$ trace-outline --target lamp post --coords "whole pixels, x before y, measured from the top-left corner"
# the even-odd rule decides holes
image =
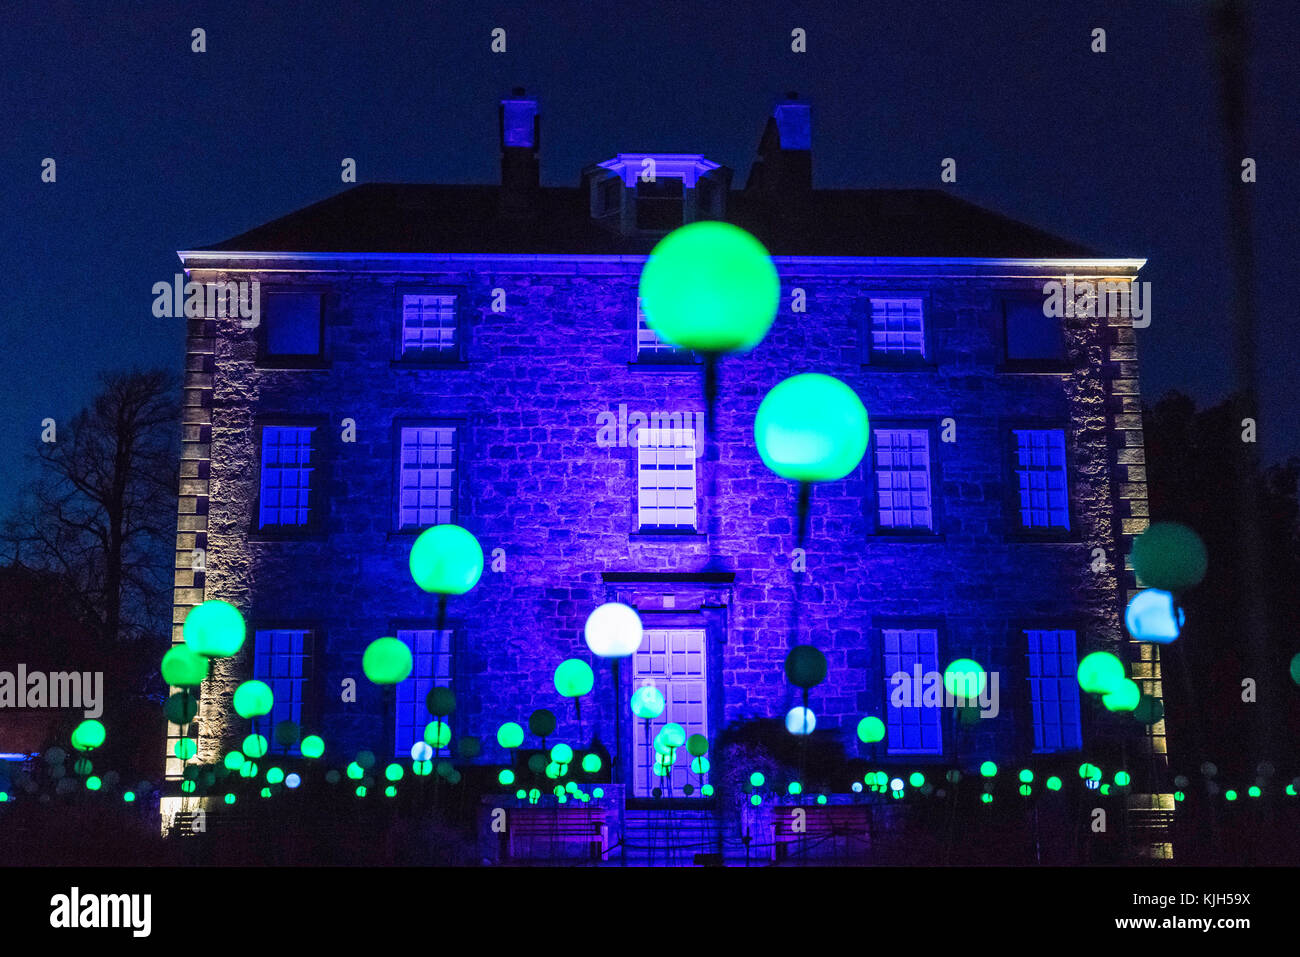
[[[615,710],[615,756],[613,772],[615,783],[622,780],[621,717],[618,713],[617,702],[621,701],[620,678],[620,659],[631,657],[640,647],[644,637],[643,625],[636,611],[628,605],[610,601],[599,606],[589,615],[584,627],[584,639],[591,652],[598,657],[609,660],[611,664]]]

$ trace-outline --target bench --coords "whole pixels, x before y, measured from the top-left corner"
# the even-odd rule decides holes
[[[829,844],[832,854],[839,839],[846,839],[847,851],[860,853],[871,844],[872,820],[871,807],[864,805],[814,805],[776,806],[771,811],[771,823],[773,836],[772,860],[785,860],[789,855],[791,846],[799,842],[807,842],[805,846],[815,845],[818,850],[816,856],[828,856],[819,849]],[[802,831],[796,831],[796,811],[803,811]]]
[[[593,861],[609,859],[609,832],[605,807],[515,807],[507,809],[505,830],[501,835],[501,860],[531,860],[554,859],[580,856],[563,852],[568,849],[579,850],[585,845],[585,857]],[[538,844],[546,847],[546,853],[539,853]]]

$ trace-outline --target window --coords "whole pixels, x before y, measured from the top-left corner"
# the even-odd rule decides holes
[[[434,525],[451,523],[454,519],[456,464],[456,428],[449,426],[403,427],[400,431],[400,446],[398,522],[399,529],[415,528],[420,529]]]
[[[896,360],[921,360],[926,358],[923,300],[919,298],[882,298],[872,297],[870,301],[870,330],[869,345],[871,359]]]
[[[1042,300],[1006,300],[1004,305],[1006,359],[1009,364],[1026,363],[1057,365],[1063,363],[1066,357],[1062,321],[1059,317],[1044,316]]]
[[[258,529],[301,527],[309,526],[312,518],[312,440],[314,427],[268,425],[262,428],[262,441]]]
[[[1082,746],[1075,632],[1071,630],[1026,630],[1029,679],[1034,735],[1033,752],[1042,753],[1079,750]]]
[[[682,350],[671,344],[663,341],[649,326],[641,304],[641,299],[637,296],[636,307],[636,361],[643,363],[682,363],[695,362],[697,358],[694,352]]]
[[[423,739],[425,727],[433,718],[427,710],[426,699],[431,689],[436,686],[451,687],[451,648],[452,634],[451,630],[419,629],[397,630],[396,636],[412,650],[413,669],[408,679],[397,684],[395,708],[395,756],[400,758],[409,757],[413,744]]]
[[[265,296],[265,323],[264,355],[269,358],[279,357],[293,359],[318,358],[322,352],[323,296],[318,292],[288,292],[268,291]]]
[[[612,176],[599,183],[600,207],[601,215],[619,212],[621,207],[623,185],[621,179],[617,176]]]
[[[1027,530],[1069,530],[1069,522],[1064,430],[1058,429],[1014,429],[1014,469],[1016,473],[1020,528]]]
[[[695,530],[696,520],[695,432],[693,428],[640,428],[638,432],[638,511],[639,525],[642,530]]]
[[[637,179],[636,224],[638,229],[654,231],[669,231],[682,225],[684,217],[683,196],[683,180],[675,176],[660,176],[652,181]]]
[[[254,648],[254,678],[263,681],[271,688],[273,695],[273,710],[267,715],[253,719],[254,732],[266,736],[271,751],[282,753],[298,753],[297,744],[290,748],[277,744],[274,739],[274,727],[282,721],[292,721],[301,727],[304,717],[304,706],[309,675],[309,658],[312,633],[306,630],[256,630]]]
[[[918,667],[922,679],[939,671],[937,643],[937,631],[933,629],[882,629],[882,639],[886,687],[888,750],[890,754],[942,754],[941,718],[942,708],[923,707],[919,699],[921,690],[915,678]],[[903,679],[895,680],[894,675],[904,676],[909,687],[908,707],[894,707],[895,689]]]
[[[874,432],[877,509],[877,527],[881,529],[912,530],[933,530],[929,449],[929,432],[925,429],[879,429]]]
[[[453,293],[436,294],[411,294],[402,296],[402,325],[401,358],[427,361],[454,359],[458,357],[458,296]]]

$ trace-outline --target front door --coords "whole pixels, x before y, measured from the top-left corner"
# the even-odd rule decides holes
[[[650,679],[665,697],[666,707],[664,714],[650,722],[648,740],[645,721],[633,718],[633,794],[638,797],[650,797],[654,787],[661,787],[663,797],[687,797],[684,786],[690,784],[693,788],[692,797],[700,797],[700,786],[708,782],[708,775],[699,775],[691,770],[692,757],[684,746],[678,748],[675,761],[667,775],[654,774],[655,755],[652,741],[664,725],[671,722],[681,725],[688,736],[698,734],[708,737],[706,699],[706,631],[702,628],[646,629],[643,642],[633,659],[633,688]]]

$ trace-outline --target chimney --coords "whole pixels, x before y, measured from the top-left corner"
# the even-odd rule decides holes
[[[526,97],[523,87],[515,87],[510,97],[503,98],[500,103],[499,119],[501,154],[501,177],[500,212],[507,216],[524,216],[531,209],[539,183],[538,143],[540,130],[537,99]]]
[[[785,101],[777,103],[760,139],[758,155],[746,184],[746,190],[756,190],[766,201],[784,209],[795,210],[804,205],[798,202],[812,190],[811,153],[811,121],[810,104],[799,100],[797,92],[789,92]]]

